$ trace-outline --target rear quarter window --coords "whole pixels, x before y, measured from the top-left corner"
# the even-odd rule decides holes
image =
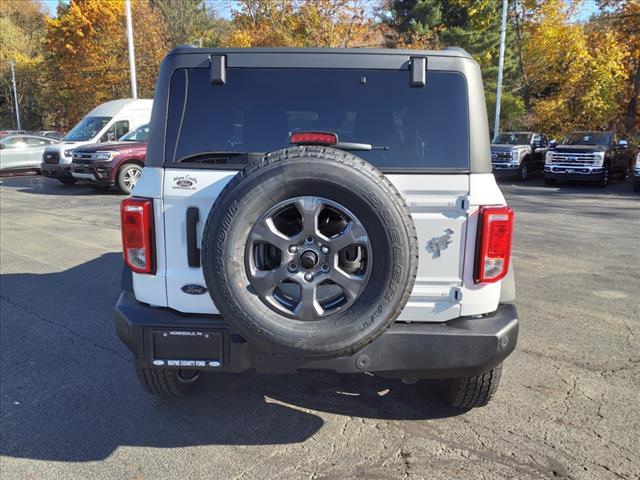
[[[174,72],[171,79],[164,162],[178,162],[188,157],[207,152],[267,152],[287,147],[291,133],[302,131],[324,131],[336,133],[341,142],[367,143],[374,146],[374,150],[353,152],[385,171],[420,170],[465,171],[469,169],[469,128],[467,87],[465,77],[458,72],[428,71],[426,87],[412,89],[409,85],[409,72],[405,70],[297,69],[232,69],[227,69],[227,80],[225,85],[211,85],[209,69],[181,69]]]

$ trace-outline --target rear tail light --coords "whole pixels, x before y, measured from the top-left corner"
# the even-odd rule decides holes
[[[153,215],[152,200],[139,198],[129,198],[122,201],[121,206],[121,223],[124,261],[134,272],[151,274],[155,273],[155,262],[153,244]]]
[[[492,283],[500,280],[507,274],[510,261],[514,214],[512,209],[508,207],[481,207],[479,214],[479,239],[474,278],[476,283]]]
[[[333,133],[319,132],[299,132],[297,133],[293,133],[290,137],[290,143],[295,145],[299,144],[314,145],[334,145],[338,143],[338,139],[337,135]]]

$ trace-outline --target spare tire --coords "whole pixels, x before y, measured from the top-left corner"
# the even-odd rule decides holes
[[[289,148],[271,153],[239,172],[220,193],[207,219],[202,242],[202,263],[205,280],[212,299],[224,318],[244,336],[268,351],[302,358],[326,358],[352,354],[382,334],[398,316],[405,305],[415,282],[418,252],[415,226],[401,195],[382,173],[364,160],[344,151],[316,146]]]

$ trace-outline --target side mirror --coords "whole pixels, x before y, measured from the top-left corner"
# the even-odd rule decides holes
[[[554,148],[555,148],[557,144],[557,140],[553,139],[549,142],[549,147],[553,149]]]
[[[618,144],[622,149],[627,149],[628,147],[628,142],[625,140],[620,140]]]

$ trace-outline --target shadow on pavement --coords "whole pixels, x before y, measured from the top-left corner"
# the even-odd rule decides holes
[[[123,196],[114,188],[105,188],[86,182],[81,182],[71,185],[65,185],[56,179],[52,178],[44,177],[40,175],[32,175],[28,176],[22,176],[4,177],[0,178],[0,185],[16,189],[20,192],[39,195],[81,196],[86,195],[94,195],[99,194],[113,196]]]
[[[119,293],[121,258],[120,253],[110,253],[62,272],[39,274],[5,274],[0,277],[1,295],[0,349],[1,353],[0,388],[2,455],[43,460],[84,462],[104,459],[120,446],[164,448],[204,445],[258,445],[298,443],[307,440],[322,428],[324,421],[314,410],[333,414],[388,419],[434,419],[462,413],[439,407],[429,389],[365,375],[345,376],[324,372],[310,372],[299,375],[215,374],[204,378],[200,389],[193,396],[169,401],[157,399],[144,392],[135,377],[130,355],[116,337],[112,319],[112,308]]]
[[[547,186],[541,178],[524,182],[516,182],[506,179],[498,179],[498,184],[502,190],[515,189],[526,190],[526,194],[565,197],[569,195],[614,195],[620,197],[636,197],[640,198],[638,194],[633,191],[633,183],[631,180],[617,181],[613,181],[609,186],[602,188],[593,183],[588,183],[573,181],[559,182],[553,186]]]

